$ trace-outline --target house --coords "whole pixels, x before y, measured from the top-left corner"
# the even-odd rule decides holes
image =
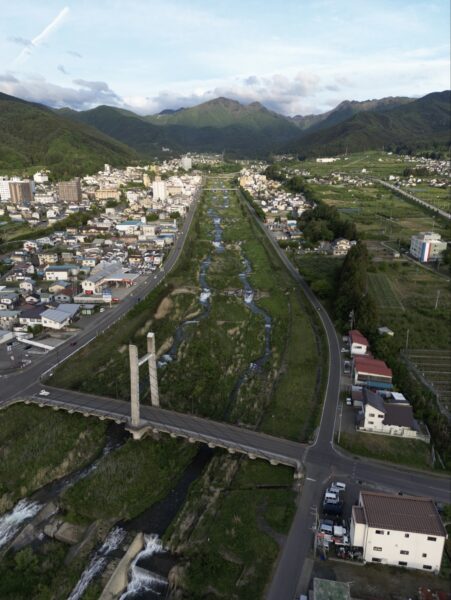
[[[27,277],[22,280],[19,285],[19,289],[24,293],[28,293],[33,292],[35,283],[32,279]]]
[[[44,276],[45,280],[50,281],[57,281],[61,280],[65,281],[69,281],[71,277],[77,275],[80,269],[78,265],[72,264],[68,264],[62,265],[47,266],[44,271]]]
[[[72,286],[69,286],[57,292],[54,297],[55,301],[59,303],[69,303],[73,301],[74,294],[74,290]]]
[[[29,307],[21,311],[19,317],[19,321],[20,325],[23,325],[32,327],[36,325],[41,325],[42,323],[41,314],[46,310],[46,306],[38,306],[34,307]]]
[[[46,251],[38,253],[39,265],[48,265],[57,264],[58,262],[58,254],[55,252],[49,252]]]
[[[19,301],[19,296],[16,292],[7,290],[5,291],[0,291],[0,305],[4,305],[7,309],[12,309],[18,305]],[[8,289],[11,290],[11,288]]]
[[[352,245],[350,241],[344,238],[338,238],[332,242],[331,246],[332,254],[335,256],[346,256],[349,251]]]
[[[353,360],[353,384],[379,389],[392,389],[392,370],[388,367],[384,361],[373,358],[369,356],[362,356],[356,355]]]
[[[69,325],[81,307],[75,304],[61,304],[54,308],[48,309],[43,312],[41,316],[43,326],[52,329],[61,329]]]
[[[0,310],[0,328],[8,330],[11,330],[18,321],[19,311],[13,310]]]
[[[367,339],[357,330],[350,330],[348,336],[349,334],[349,343],[351,356],[360,355],[366,355],[369,347],[369,343]]]
[[[63,290],[67,287],[67,281],[57,281],[48,287],[49,291],[53,294],[57,293]]]
[[[403,394],[396,392],[391,392],[386,399],[382,395],[373,392],[367,388],[363,388],[363,411],[361,421],[358,429],[363,431],[412,438],[416,438],[419,433],[418,423],[414,420],[412,407],[406,399]]]
[[[447,534],[434,502],[430,498],[398,495],[376,492],[361,491],[358,505],[352,508],[350,533],[351,545],[363,549],[364,561],[405,567],[438,573],[440,569],[445,541]]]

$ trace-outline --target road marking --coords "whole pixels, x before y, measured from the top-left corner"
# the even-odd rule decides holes
[[[309,481],[316,482],[316,479],[310,478],[312,477],[308,477],[307,476],[306,481]]]

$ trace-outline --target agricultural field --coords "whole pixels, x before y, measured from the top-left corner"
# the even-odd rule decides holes
[[[368,273],[368,285],[370,294],[375,298],[378,305],[381,309],[391,309],[404,311],[405,310],[404,306],[396,293],[389,277],[384,272],[379,272],[375,273]]]
[[[416,349],[410,348],[406,354],[408,361],[416,372],[435,393],[439,402],[446,411],[451,415],[451,350]]]
[[[451,316],[451,291],[447,280],[411,261],[373,263],[373,271],[369,273],[369,291],[377,302],[380,323],[389,327],[402,342],[403,347],[407,342],[409,348],[419,348],[441,350],[447,350],[450,346]]]
[[[410,239],[412,235],[422,231],[434,231],[441,234],[446,240],[450,235],[449,228],[440,220],[435,218],[427,213],[420,207],[401,198],[385,188],[376,185],[368,187],[356,187],[348,185],[324,185],[312,184],[313,188],[320,198],[328,204],[336,207],[343,217],[351,219],[356,225],[361,236],[366,239],[373,240],[393,241],[398,245],[410,246]]]
[[[450,195],[451,191],[450,188],[440,188],[427,185],[417,185],[414,187],[403,187],[402,189],[423,200],[436,207],[451,213],[451,200]]]

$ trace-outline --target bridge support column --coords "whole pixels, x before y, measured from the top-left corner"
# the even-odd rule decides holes
[[[138,349],[136,345],[129,344],[130,373],[130,380],[131,402],[131,428],[138,428],[140,421],[140,411],[139,388],[139,376],[138,353]]]
[[[156,350],[155,335],[152,331],[147,334],[147,351],[149,355],[148,364],[150,385],[151,401],[152,406],[159,406],[159,402],[158,379],[157,375],[156,354]]]

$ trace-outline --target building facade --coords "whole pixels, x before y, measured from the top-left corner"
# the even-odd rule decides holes
[[[410,254],[415,258],[421,262],[437,261],[441,256],[447,247],[447,243],[441,240],[441,235],[433,232],[423,232],[419,234],[411,237]]]
[[[379,563],[439,573],[440,569],[445,541],[447,534],[434,503],[430,498],[393,495],[384,493],[361,491],[358,506],[354,506],[352,510],[350,531],[351,545],[363,549],[363,557],[366,562]]]
[[[82,194],[81,187],[80,178],[75,178],[70,181],[57,182],[57,192],[60,199],[65,202],[69,203],[73,202],[78,203],[82,200]]]

